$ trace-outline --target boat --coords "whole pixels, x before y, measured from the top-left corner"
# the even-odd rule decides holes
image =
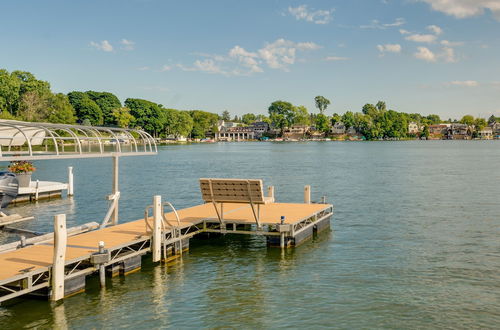
[[[18,180],[15,174],[10,172],[2,171],[0,174],[0,209],[7,207],[10,202],[17,197],[19,187]]]

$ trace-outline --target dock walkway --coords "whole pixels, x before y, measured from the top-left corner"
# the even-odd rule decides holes
[[[329,204],[310,204],[274,203],[261,206],[260,221],[263,227],[257,228],[251,208],[248,204],[228,204],[224,210],[224,225],[221,224],[212,204],[208,203],[184,209],[178,211],[179,226],[174,212],[165,213],[166,223],[175,223],[175,226],[164,225],[162,236],[164,259],[178,255],[188,248],[190,238],[202,233],[237,234],[266,235],[270,245],[279,245],[283,243],[287,246],[297,245],[312,236],[313,232],[329,228],[333,207]],[[66,247],[64,273],[65,296],[84,290],[85,284],[85,276],[98,270],[101,265],[97,265],[91,256],[99,250],[99,241],[104,242],[110,259],[105,262],[106,271],[111,275],[124,274],[140,267],[141,256],[152,251],[152,218],[146,218],[149,224],[143,219],[91,231],[68,237]],[[45,295],[50,295],[51,275],[54,259],[54,241],[48,241],[0,254],[0,303],[19,296],[45,290]],[[284,223],[279,221],[284,216]]]

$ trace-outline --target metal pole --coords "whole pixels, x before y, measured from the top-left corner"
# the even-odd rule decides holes
[[[274,199],[274,186],[269,186],[268,189],[268,197],[270,197]]]
[[[105,265],[101,263],[99,266],[99,275],[100,285],[103,289],[105,286],[105,281],[106,283],[105,274]],[[104,254],[105,253],[104,248],[105,244],[103,241],[99,241],[99,252],[100,254]]]
[[[113,195],[117,196],[117,194],[119,191],[119,160],[118,156],[114,155],[113,158],[113,184],[112,191]],[[115,207],[112,214],[112,224],[114,225],[118,224],[118,219],[119,203],[118,198],[115,202]]]

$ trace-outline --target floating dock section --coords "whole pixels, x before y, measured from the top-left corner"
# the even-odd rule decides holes
[[[260,206],[260,227],[257,226],[249,204],[227,204],[224,209],[224,226],[220,222],[213,205],[209,203],[166,213],[160,197],[155,195],[153,204],[146,209],[145,217],[139,220],[103,228],[68,237],[66,228],[64,215],[55,216],[54,229],[55,239],[23,247],[0,253],[0,303],[20,296],[38,294],[57,300],[85,290],[85,277],[93,273],[99,273],[101,285],[105,283],[105,276],[125,275],[141,268],[141,256],[151,253],[153,262],[166,261],[177,257],[189,248],[189,239],[195,236],[208,233],[227,234],[262,235],[267,236],[267,243],[271,246],[289,247],[298,245],[312,237],[314,233],[330,228],[330,219],[333,213],[333,206],[329,204],[295,203],[274,203]],[[153,211],[151,217],[148,211]]]

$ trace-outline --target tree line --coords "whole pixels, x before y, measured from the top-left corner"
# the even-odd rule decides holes
[[[408,128],[409,122],[415,122],[424,127],[423,134],[428,134],[428,125],[446,122],[462,122],[480,129],[489,123],[484,119],[466,115],[459,121],[449,119],[445,122],[437,115],[432,114],[427,116],[415,113],[411,114],[388,109],[382,100],[375,104],[365,104],[359,112],[346,111],[343,115],[335,113],[330,116],[325,113],[331,101],[323,96],[316,96],[314,100],[318,113],[310,113],[304,105],[296,106],[289,102],[280,100],[271,103],[268,109],[268,115],[249,113],[231,118],[229,111],[225,110],[220,115],[200,110],[180,110],[168,108],[151,101],[135,98],[128,98],[122,103],[113,93],[92,91],[73,91],[67,94],[51,92],[50,83],[37,79],[31,72],[21,71],[10,72],[0,68],[0,118],[58,123],[121,127],[126,128],[141,128],[155,137],[176,136],[189,136],[193,138],[204,138],[207,134],[217,132],[217,120],[234,121],[248,126],[257,121],[264,121],[276,128],[282,136],[285,129],[295,125],[311,126],[316,130],[327,134],[336,123],[342,122],[346,129],[352,128],[367,139],[404,138],[409,137]],[[491,122],[499,119],[492,116],[487,121]]]
[[[174,136],[191,136],[195,138],[203,138],[207,132],[211,131],[216,127],[219,116],[213,113],[199,110],[184,111],[166,108],[162,105],[146,100],[135,98],[127,98],[123,104],[115,95],[109,92],[85,91],[73,91],[67,94],[52,92],[49,82],[38,80],[32,73],[24,71],[17,71],[9,72],[4,69],[0,69],[0,118],[43,122],[100,126],[110,126],[126,128],[141,128],[155,137]]]

